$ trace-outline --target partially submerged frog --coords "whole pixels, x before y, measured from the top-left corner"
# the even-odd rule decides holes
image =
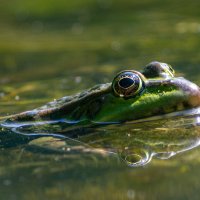
[[[154,156],[162,159],[166,159],[178,153],[189,150],[200,145],[199,132],[199,128],[194,126],[184,129],[185,125],[189,125],[199,124],[199,119],[195,114],[199,114],[200,98],[200,90],[197,85],[181,77],[175,77],[175,73],[172,67],[168,64],[157,62],[153,62],[145,66],[142,72],[131,70],[125,70],[116,75],[111,83],[102,84],[80,93],[73,96],[67,96],[49,103],[36,109],[10,116],[4,117],[1,126],[4,133],[0,135],[0,147],[11,147],[23,144],[27,150],[64,153],[81,151],[94,153],[118,155],[130,166],[139,166],[147,164]],[[176,119],[175,123],[171,120],[162,119],[166,114],[170,117],[175,116],[186,116],[192,113],[196,117],[188,118],[182,121],[182,118]],[[96,124],[108,124],[126,122],[139,122],[143,123],[124,125],[115,124],[108,126],[96,126]],[[158,120],[151,123],[143,121],[154,118]],[[71,124],[79,124],[71,129]],[[95,124],[95,129],[91,129],[91,125]],[[192,108],[194,108],[195,112],[191,112]],[[170,122],[168,126],[166,122]],[[92,132],[96,134],[88,134]],[[180,127],[175,126],[180,125]]]
[[[157,62],[152,62],[143,68],[145,69],[141,72],[133,70],[125,70],[116,75],[112,83],[101,84],[73,96],[67,96],[49,103],[36,109],[11,116],[6,117],[7,121],[32,121],[55,120],[65,119],[73,121],[86,120],[92,122],[98,122],[107,123],[131,121],[178,111],[181,111],[200,106],[200,90],[197,85],[181,77],[175,77],[175,73],[172,67],[168,64]]]

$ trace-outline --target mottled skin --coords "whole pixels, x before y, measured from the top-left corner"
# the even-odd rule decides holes
[[[101,84],[73,96],[67,96],[49,103],[39,108],[11,116],[7,117],[7,120],[14,121],[29,121],[52,120],[62,119],[75,120],[80,120],[85,119],[97,122],[121,122],[139,119],[162,114],[183,110],[200,106],[200,91],[197,85],[181,77],[174,77],[174,70],[168,65],[164,63],[152,62],[145,67],[142,73],[144,77],[144,81],[147,86],[141,94],[139,94],[133,98],[121,98],[114,95],[111,83]]]

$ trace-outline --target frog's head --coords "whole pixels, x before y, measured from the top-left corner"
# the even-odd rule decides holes
[[[154,80],[152,79],[159,80],[163,80],[171,78],[175,77],[174,76],[175,72],[171,66],[165,63],[162,63],[154,61],[156,62],[152,62],[146,66],[145,67],[143,72],[139,72],[134,70],[125,70],[117,74],[114,79],[112,83],[112,87],[113,93],[115,96],[125,98],[123,99],[133,98],[141,94],[149,84],[149,80]]]
[[[116,75],[112,83],[102,84],[80,93],[73,96],[68,96],[49,103],[37,109],[8,117],[13,121],[26,120],[51,119],[66,118],[70,120],[89,119],[98,122],[116,122],[129,121],[163,114],[195,107],[200,106],[200,90],[197,85],[183,78],[178,77],[174,77],[174,70],[170,65],[158,62],[152,62],[144,68],[143,72],[139,72],[134,70],[123,71]]]
[[[143,72],[139,72],[134,70],[126,70],[119,73],[114,79],[111,85],[111,93],[104,95],[104,101],[101,106],[94,118],[95,121],[123,121],[139,119],[148,117],[156,115],[166,114],[171,112],[184,110],[188,108],[200,106],[200,94],[199,87],[193,83],[183,78],[178,77],[174,77],[175,72],[171,66],[167,64],[158,62],[152,62],[144,68]],[[91,108],[92,110],[92,104],[90,104]]]

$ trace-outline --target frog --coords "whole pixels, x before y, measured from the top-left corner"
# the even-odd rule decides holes
[[[183,113],[187,114],[187,110],[199,107],[200,105],[200,90],[198,85],[182,77],[175,76],[175,71],[170,64],[154,61],[146,65],[141,71],[133,70],[124,70],[120,72],[114,77],[112,82],[97,85],[87,90],[71,96],[66,96],[48,103],[38,108],[9,116],[4,117],[5,121],[10,122],[37,121],[68,120],[72,122],[77,122],[82,121],[98,123],[118,123],[131,122],[155,116],[163,116],[170,113],[176,113],[176,116]]]
[[[175,71],[171,65],[157,61],[153,61],[145,66],[142,71],[132,70],[123,70],[114,76],[112,82],[97,85],[87,90],[71,96],[66,96],[48,103],[38,108],[2,118],[1,126],[4,134],[1,134],[1,138],[0,146],[4,148],[22,145],[25,150],[36,152],[43,152],[64,154],[80,152],[93,154],[112,155],[119,157],[130,167],[138,167],[146,165],[151,161],[153,157],[160,159],[168,159],[175,155],[199,146],[199,126],[192,127],[195,124],[199,125],[199,118],[194,115],[199,114],[200,100],[200,89],[196,84],[182,77],[176,76]],[[195,116],[190,118],[181,118],[189,115]],[[176,116],[176,120],[172,119]]]

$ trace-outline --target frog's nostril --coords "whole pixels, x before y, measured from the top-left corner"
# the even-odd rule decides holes
[[[135,82],[133,79],[129,78],[124,78],[119,81],[119,86],[123,88],[127,88],[133,85]]]

